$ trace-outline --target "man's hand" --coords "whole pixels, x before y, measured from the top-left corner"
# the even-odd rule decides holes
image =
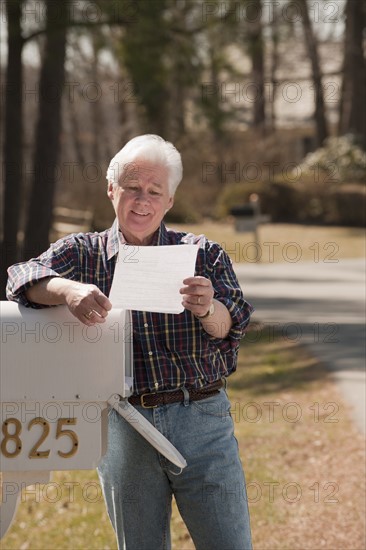
[[[215,308],[213,315],[199,320],[201,324],[207,333],[216,338],[226,338],[232,326],[232,318],[226,306],[221,302],[213,298],[214,292],[211,281],[205,277],[199,276],[195,276],[184,279],[183,283],[186,285],[180,289],[180,293],[184,295],[182,303],[184,307],[198,317],[204,316],[209,310],[212,303],[214,302]]]
[[[71,313],[80,321],[87,326],[91,326],[97,323],[103,323],[112,305],[108,298],[94,285],[77,282],[60,277],[50,277],[40,281],[26,290],[26,295],[27,299],[35,303],[46,305],[67,305]]]
[[[88,326],[92,326],[96,323],[104,323],[109,311],[112,307],[112,305],[108,298],[99,290],[97,286],[90,284],[85,284],[76,282],[68,286],[65,291],[65,302],[72,314],[83,323]]]
[[[214,291],[210,280],[201,276],[196,276],[190,277],[182,281],[185,286],[180,289],[180,293],[183,294],[183,299],[182,304],[187,310],[191,311],[194,315],[201,316],[205,315],[208,311],[213,301]]]

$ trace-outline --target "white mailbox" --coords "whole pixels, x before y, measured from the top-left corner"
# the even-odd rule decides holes
[[[94,469],[107,449],[107,419],[108,407],[113,407],[160,452],[181,468],[185,468],[186,462],[180,454],[127,400],[133,389],[133,369],[132,324],[130,312],[118,309],[110,311],[106,322],[89,327],[80,323],[64,306],[34,310],[11,302],[1,302],[0,424],[1,428],[0,459],[0,470],[2,474],[2,496],[0,512],[0,538],[2,538],[12,523],[18,503],[21,489],[30,484],[48,482],[53,470]]]

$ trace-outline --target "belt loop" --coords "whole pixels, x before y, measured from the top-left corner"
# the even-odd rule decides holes
[[[183,404],[185,407],[189,406],[190,397],[187,388],[183,386],[183,387],[180,388],[184,395],[184,399]]]
[[[225,391],[227,390],[228,382],[226,377],[223,377],[222,379]]]

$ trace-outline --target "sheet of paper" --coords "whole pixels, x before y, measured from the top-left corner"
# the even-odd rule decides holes
[[[115,269],[111,291],[109,297],[113,307],[134,310],[177,314],[183,311],[182,296],[179,291],[183,284],[184,279],[194,275],[196,258],[198,250],[198,245],[141,246],[121,245]]]

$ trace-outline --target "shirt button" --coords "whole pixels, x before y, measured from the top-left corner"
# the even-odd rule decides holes
[[[144,323],[144,327],[147,328],[149,326],[148,323]]]
[[[154,352],[150,351],[147,353],[151,356],[154,354],[152,353]]]

